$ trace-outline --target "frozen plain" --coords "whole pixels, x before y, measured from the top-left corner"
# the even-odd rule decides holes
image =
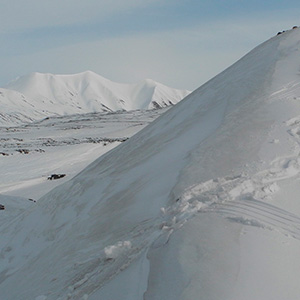
[[[235,64],[197,90],[127,141],[103,155],[69,181],[51,191],[20,215],[1,226],[1,254],[0,287],[4,299],[100,299],[127,300],[144,299],[189,300],[193,299],[218,300],[283,299],[294,300],[299,298],[300,243],[299,158],[300,106],[299,58],[300,29],[293,29],[271,39],[256,48]]]
[[[1,194],[29,197],[36,200],[56,186],[73,177],[86,166],[101,155],[123,142],[150,123],[169,108],[154,110],[139,110],[127,112],[80,114],[76,115],[47,118],[43,120],[13,127],[0,127],[0,165],[5,175],[1,180],[0,186]],[[54,173],[65,173],[66,177],[59,180],[50,181],[46,178]]]

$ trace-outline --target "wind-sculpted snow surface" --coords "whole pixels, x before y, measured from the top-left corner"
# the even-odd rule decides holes
[[[235,64],[197,90],[130,139],[102,156],[71,180],[55,189],[40,199],[35,207],[27,210],[1,229],[1,252],[0,289],[4,299],[35,299],[42,296],[46,299],[183,300],[199,299],[212,300],[248,300],[253,299],[294,300],[299,298],[300,252],[300,205],[298,200],[300,172],[299,148],[300,114],[299,64],[300,32],[295,29],[272,38],[256,48]]]
[[[171,88],[149,79],[143,81],[137,84],[126,84],[116,83],[104,78],[93,72],[88,71],[82,73],[71,75],[58,75],[37,73],[33,73],[19,78],[12,82],[4,89],[0,89],[0,103],[1,107],[0,120],[0,126],[15,125],[19,123],[29,122],[39,120],[46,117],[88,113],[95,112],[113,112],[123,110],[152,109],[165,107],[174,105],[180,101],[191,92],[184,90],[180,90]]]

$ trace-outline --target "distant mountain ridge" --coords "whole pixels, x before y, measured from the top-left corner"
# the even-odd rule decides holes
[[[191,92],[184,90],[174,89],[149,79],[136,84],[124,84],[111,81],[91,71],[70,75],[60,75],[37,73],[32,73],[19,78],[10,83],[4,88],[0,88],[0,103],[1,107],[0,116],[0,124],[12,124],[37,120],[48,116],[78,114],[94,112],[111,112],[121,110],[150,109],[164,107],[176,104]]]

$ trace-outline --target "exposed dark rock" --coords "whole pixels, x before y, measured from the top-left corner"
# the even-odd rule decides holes
[[[22,154],[29,154],[29,150],[27,149],[17,149],[16,151]]]
[[[158,109],[162,107],[155,101],[153,101],[152,104],[154,108],[154,109]]]
[[[60,179],[66,176],[66,174],[54,174],[50,175],[47,179],[49,180],[53,180]]]
[[[285,31],[281,31],[283,32],[278,32],[277,35],[283,34]]]
[[[36,152],[43,153],[46,151],[42,149],[35,149]]]

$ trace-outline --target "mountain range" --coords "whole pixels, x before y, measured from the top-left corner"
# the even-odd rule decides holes
[[[51,116],[57,116],[88,113],[95,112],[112,112],[120,110],[154,109],[173,105],[177,103],[190,93],[188,90],[180,90],[171,88],[150,79],[147,79],[137,84],[124,84],[113,82],[91,71],[87,71],[82,73],[71,75],[61,75],[34,73],[18,78],[3,88],[0,88],[0,103],[1,107],[0,118],[0,124],[5,125],[22,123],[23,122],[30,122]]]

